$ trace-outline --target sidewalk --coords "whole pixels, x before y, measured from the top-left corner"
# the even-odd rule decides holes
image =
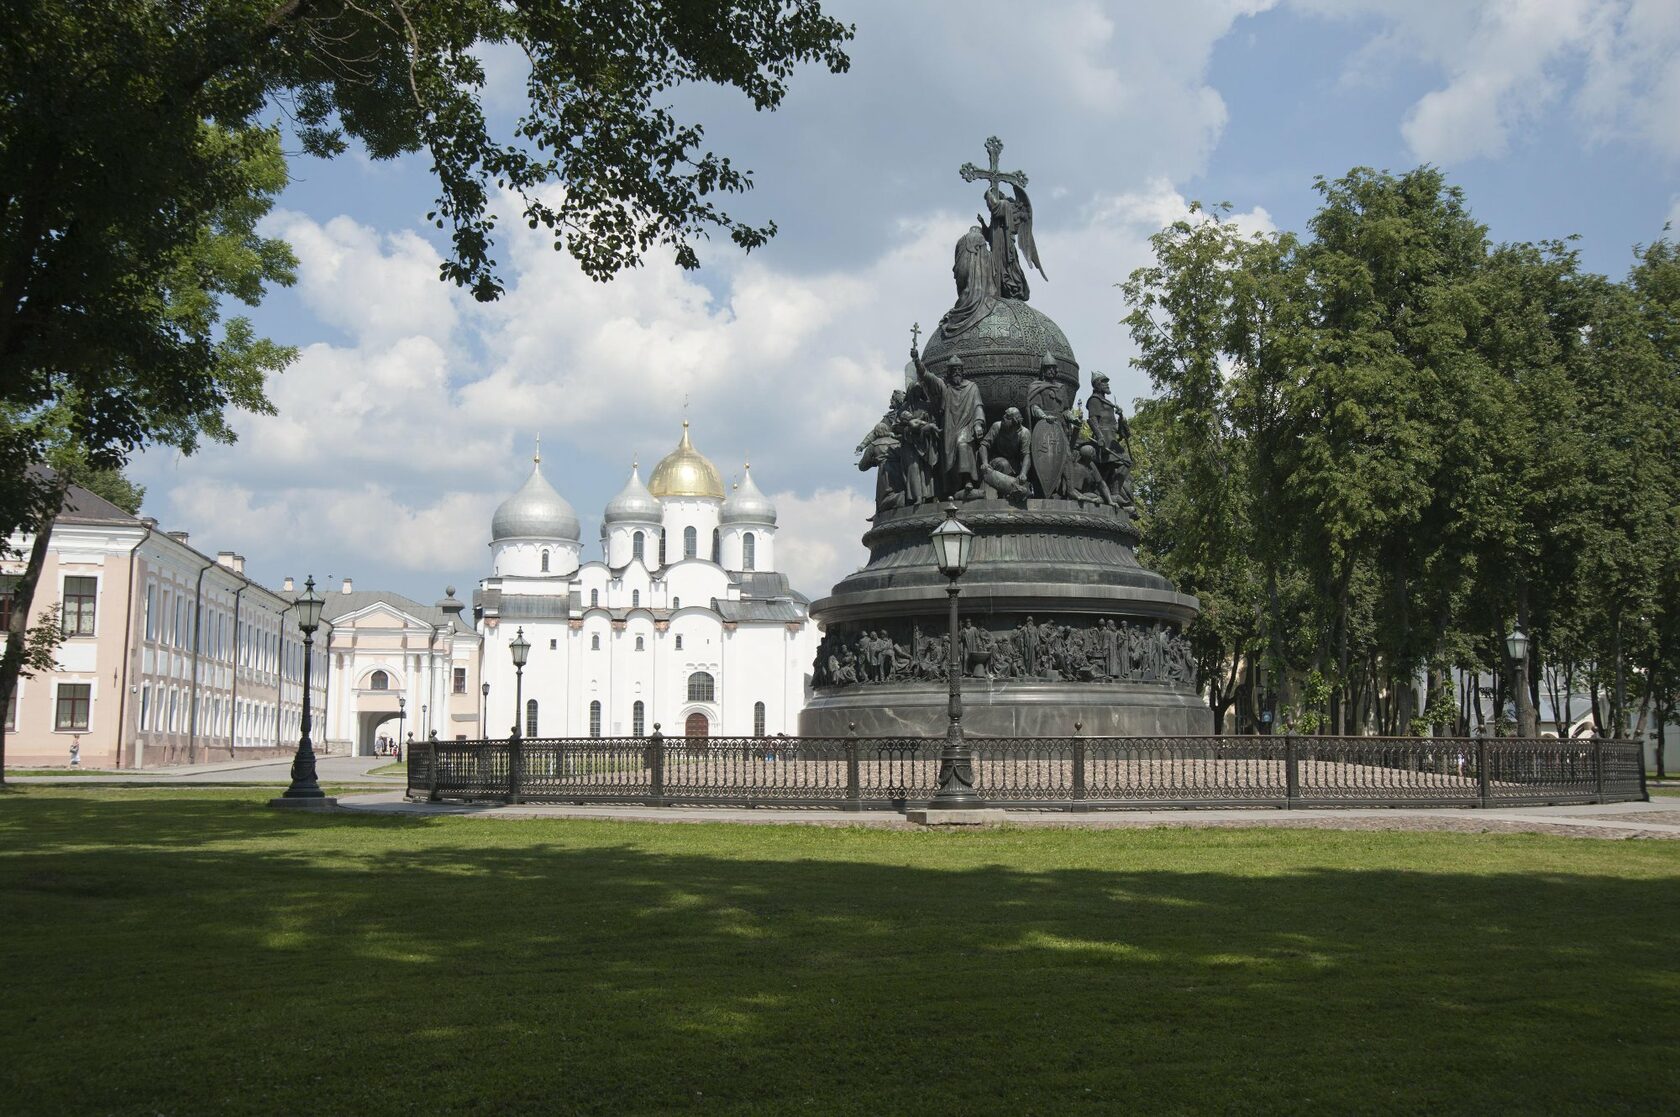
[[[84,769],[78,774],[35,776],[8,775],[6,780],[20,784],[51,784],[77,786],[103,784],[149,785],[186,784],[215,784],[264,785],[289,783],[291,757],[256,760],[238,760],[192,765],[138,769],[108,769],[91,772]],[[337,755],[317,757],[318,779],[324,783],[361,783],[406,787],[406,777],[400,772],[376,776],[368,774],[369,770],[393,763],[391,757],[354,757]]]
[[[1006,811],[1003,824],[1011,827],[1115,829],[1149,827],[1231,828],[1261,827],[1315,829],[1538,833],[1595,838],[1641,837],[1680,840],[1680,801],[1486,809],[1400,808],[1279,810],[1274,808],[1112,811],[1073,814],[1063,811]],[[842,826],[913,830],[924,828],[894,811],[851,812],[823,809],[678,807],[662,808],[631,805],[526,804],[512,807],[486,803],[427,803],[407,800],[401,792],[384,791],[372,794],[339,797],[339,812],[427,817],[466,816],[513,820],[540,818],[635,822]]]

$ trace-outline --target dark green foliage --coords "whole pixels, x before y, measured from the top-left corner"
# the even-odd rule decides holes
[[[1218,221],[1179,222],[1155,237],[1156,266],[1138,270],[1124,288],[1133,310],[1127,320],[1160,397],[1138,404],[1146,542],[1166,573],[1204,600],[1204,615],[1192,631],[1217,713],[1237,695],[1228,682],[1262,661],[1271,667],[1284,713],[1338,732],[1469,729],[1451,699],[1450,670],[1492,671],[1524,720],[1544,685],[1561,699],[1571,684],[1603,693],[1601,723],[1635,732],[1630,691],[1661,701],[1673,631],[1680,500],[1680,265],[1667,239],[1643,251],[1627,284],[1583,273],[1569,243],[1493,246],[1441,172],[1427,166],[1400,176],[1360,169],[1317,186],[1324,199],[1303,244],[1288,236],[1240,236]],[[1524,680],[1504,660],[1504,636],[1516,623],[1533,639],[1535,671]],[[1328,698],[1316,711],[1288,686],[1309,681]]]

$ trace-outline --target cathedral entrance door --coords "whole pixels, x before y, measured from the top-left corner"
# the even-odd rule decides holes
[[[694,712],[687,716],[685,723],[685,737],[692,739],[705,739],[709,737],[709,719],[703,712]]]

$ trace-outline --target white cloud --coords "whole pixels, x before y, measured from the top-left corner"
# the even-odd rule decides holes
[[[787,574],[793,586],[814,600],[827,595],[834,584],[841,578],[862,566],[869,557],[860,540],[874,511],[874,501],[853,489],[821,489],[805,497],[789,491],[771,495],[778,514],[776,565]]]
[[[1444,72],[1446,84],[1423,95],[1406,112],[1399,129],[1415,156],[1426,161],[1446,163],[1501,156],[1527,135],[1546,109],[1564,99],[1597,139],[1626,139],[1644,143],[1669,156],[1680,156],[1680,20],[1672,0],[1549,0],[1471,3],[1460,0],[1291,0],[1296,8],[1332,18],[1375,18],[1381,28],[1350,60],[1344,82],[1365,85],[1399,59],[1419,60]]]

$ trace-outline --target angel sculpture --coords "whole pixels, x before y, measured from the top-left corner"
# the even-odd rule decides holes
[[[1030,293],[1022,261],[1022,257],[1044,276],[1044,271],[1038,255],[1032,229],[1032,208],[1029,198],[1020,185],[1011,183],[1013,199],[1005,198],[994,181],[986,191],[985,198],[990,216],[983,227],[1000,279],[1000,293],[1003,298],[1027,301]]]
[[[966,162],[958,171],[965,181],[987,180],[987,216],[981,216],[957,244],[953,270],[958,302],[941,319],[940,333],[948,338],[957,336],[991,313],[998,298],[1026,301],[1030,295],[1022,258],[1047,279],[1038,254],[1032,228],[1033,210],[1025,188],[1028,180],[1024,172],[997,169],[1003,143],[993,136],[985,144],[989,157],[989,170]],[[1005,197],[999,183],[1009,183],[1013,197]]]

